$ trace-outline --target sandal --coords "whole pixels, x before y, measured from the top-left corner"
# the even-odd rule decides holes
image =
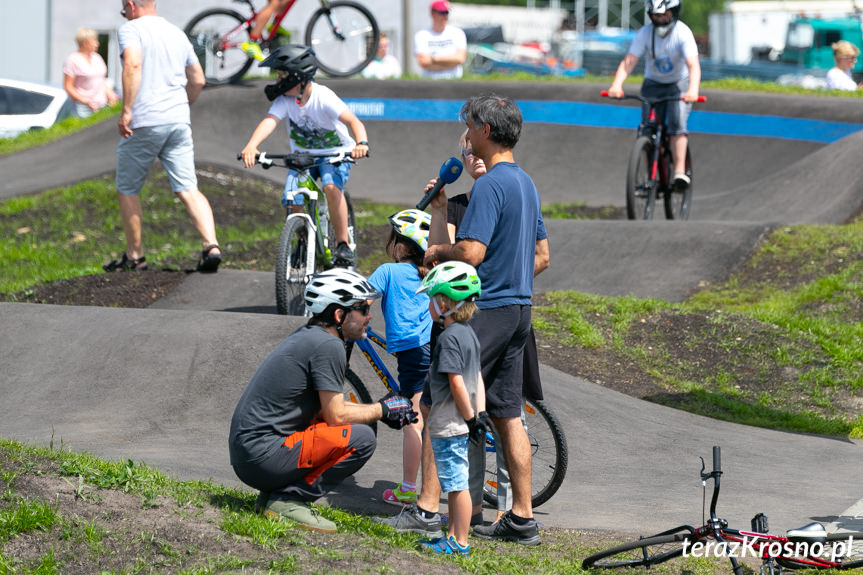
[[[214,249],[219,249],[218,244],[210,244],[203,249],[201,257],[196,268],[198,272],[207,273],[215,273],[217,270],[221,262],[221,253],[212,253]]]
[[[125,271],[145,271],[149,269],[144,256],[136,259],[129,259],[124,251],[120,260],[114,260],[102,266],[106,272],[113,272],[118,270]]]

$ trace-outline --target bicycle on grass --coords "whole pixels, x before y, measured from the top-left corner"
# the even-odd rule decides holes
[[[863,567],[863,532],[828,533],[822,524],[814,522],[790,531],[783,535],[769,535],[767,516],[760,512],[752,518],[751,532],[728,528],[728,521],[715,515],[720,490],[721,462],[720,446],[713,446],[713,471],[704,473],[704,458],[700,474],[706,497],[706,482],[712,477],[714,486],[710,509],[710,518],[700,527],[682,525],[664,532],[601,551],[584,559],[582,565],[585,569],[593,567],[609,568],[642,566],[649,567],[683,555],[685,551],[697,556],[727,556],[736,575],[742,575],[742,570],[736,558],[749,556],[762,559],[761,575],[781,575],[784,569],[854,569]]]
[[[559,489],[565,477],[568,461],[568,449],[563,429],[556,416],[544,401],[525,399],[523,406],[526,426],[532,454],[532,505],[537,507],[548,501]],[[371,329],[367,327],[367,338],[362,340],[350,340],[346,346],[348,364],[345,386],[345,400],[354,403],[372,403],[371,395],[359,376],[350,368],[350,361],[354,345],[358,348],[388,391],[400,391],[398,381],[391,373],[375,349],[374,344],[386,351],[386,340]],[[497,507],[497,433],[493,430],[486,433],[486,478],[483,491],[483,499],[493,506]]]
[[[333,77],[346,77],[359,73],[375,58],[380,38],[380,31],[374,16],[362,4],[348,0],[319,0],[321,7],[312,14],[305,30],[304,44],[314,49],[320,70]],[[252,64],[253,58],[241,49],[242,44],[250,40],[249,33],[258,14],[251,0],[233,0],[248,5],[252,15],[246,17],[231,9],[217,8],[206,10],[193,17],[184,29],[198,55],[208,84],[213,85],[239,82]],[[262,49],[275,50],[286,36],[279,32],[281,24],[297,0],[291,0],[281,12],[276,14],[271,27],[264,31],[260,43]]]
[[[326,196],[310,173],[312,168],[329,163],[356,162],[349,154],[342,152],[325,155],[316,155],[306,152],[295,152],[281,155],[261,153],[256,156],[256,162],[266,169],[277,166],[295,170],[298,174],[298,189],[286,193],[288,205],[286,219],[279,237],[275,270],[275,279],[277,310],[280,315],[291,315],[308,316],[303,295],[306,283],[310,277],[316,273],[333,267],[333,256],[331,250],[336,244],[334,229],[329,219],[329,212]],[[348,213],[348,245],[356,254],[354,209],[348,190],[342,190]],[[300,212],[292,212],[296,195],[301,195],[304,203]]]
[[[693,184],[693,172],[691,153],[687,145],[685,172],[691,183],[682,190],[676,188],[672,180],[674,165],[665,118],[659,118],[656,109],[657,105],[679,99],[678,97],[650,100],[639,95],[625,94],[619,99],[635,99],[641,101],[642,119],[629,157],[626,186],[626,210],[629,219],[652,219],[657,198],[661,196],[664,200],[665,215],[667,219],[688,219],[691,203]],[[609,97],[608,91],[602,91],[601,96]],[[698,102],[706,101],[705,97],[699,96]]]

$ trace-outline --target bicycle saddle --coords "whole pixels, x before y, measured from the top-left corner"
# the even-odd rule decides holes
[[[825,543],[827,532],[823,525],[817,522],[813,522],[800,527],[786,531],[786,535],[790,541],[797,542],[818,542]]]

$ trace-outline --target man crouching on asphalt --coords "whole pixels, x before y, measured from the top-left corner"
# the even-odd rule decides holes
[[[312,316],[308,323],[287,337],[264,361],[253,376],[235,408],[231,423],[229,441],[230,461],[238,478],[250,487],[260,490],[255,509],[270,517],[286,517],[309,529],[331,533],[337,531],[335,523],[324,518],[311,504],[358,470],[371,458],[376,446],[375,434],[367,424],[380,420],[395,430],[418,420],[409,400],[392,392],[374,404],[345,404],[343,392],[346,365],[345,340],[363,338],[371,317],[370,301],[382,297],[361,275],[349,270],[336,268],[315,275],[305,287],[305,303]]]

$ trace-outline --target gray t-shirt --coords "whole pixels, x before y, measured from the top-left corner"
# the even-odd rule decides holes
[[[286,338],[264,361],[253,376],[235,408],[230,427],[229,446],[231,464],[255,463],[266,459],[278,450],[287,436],[309,427],[321,410],[319,391],[342,391],[346,366],[346,356],[343,342],[330,334],[322,327],[303,326]]]
[[[458,409],[450,390],[448,373],[462,374],[474,412],[477,408],[476,398],[480,369],[480,346],[474,331],[468,324],[456,322],[447,327],[438,338],[432,357],[430,369],[430,385],[432,400],[432,405],[429,417],[429,432],[432,437],[452,437],[468,433],[468,427]]]
[[[165,125],[177,123],[190,123],[190,112],[188,103],[186,67],[197,63],[198,59],[188,38],[181,29],[159,16],[143,16],[123,24],[118,31],[120,55],[129,47],[141,49],[142,59],[141,83],[133,106],[131,128]]]

